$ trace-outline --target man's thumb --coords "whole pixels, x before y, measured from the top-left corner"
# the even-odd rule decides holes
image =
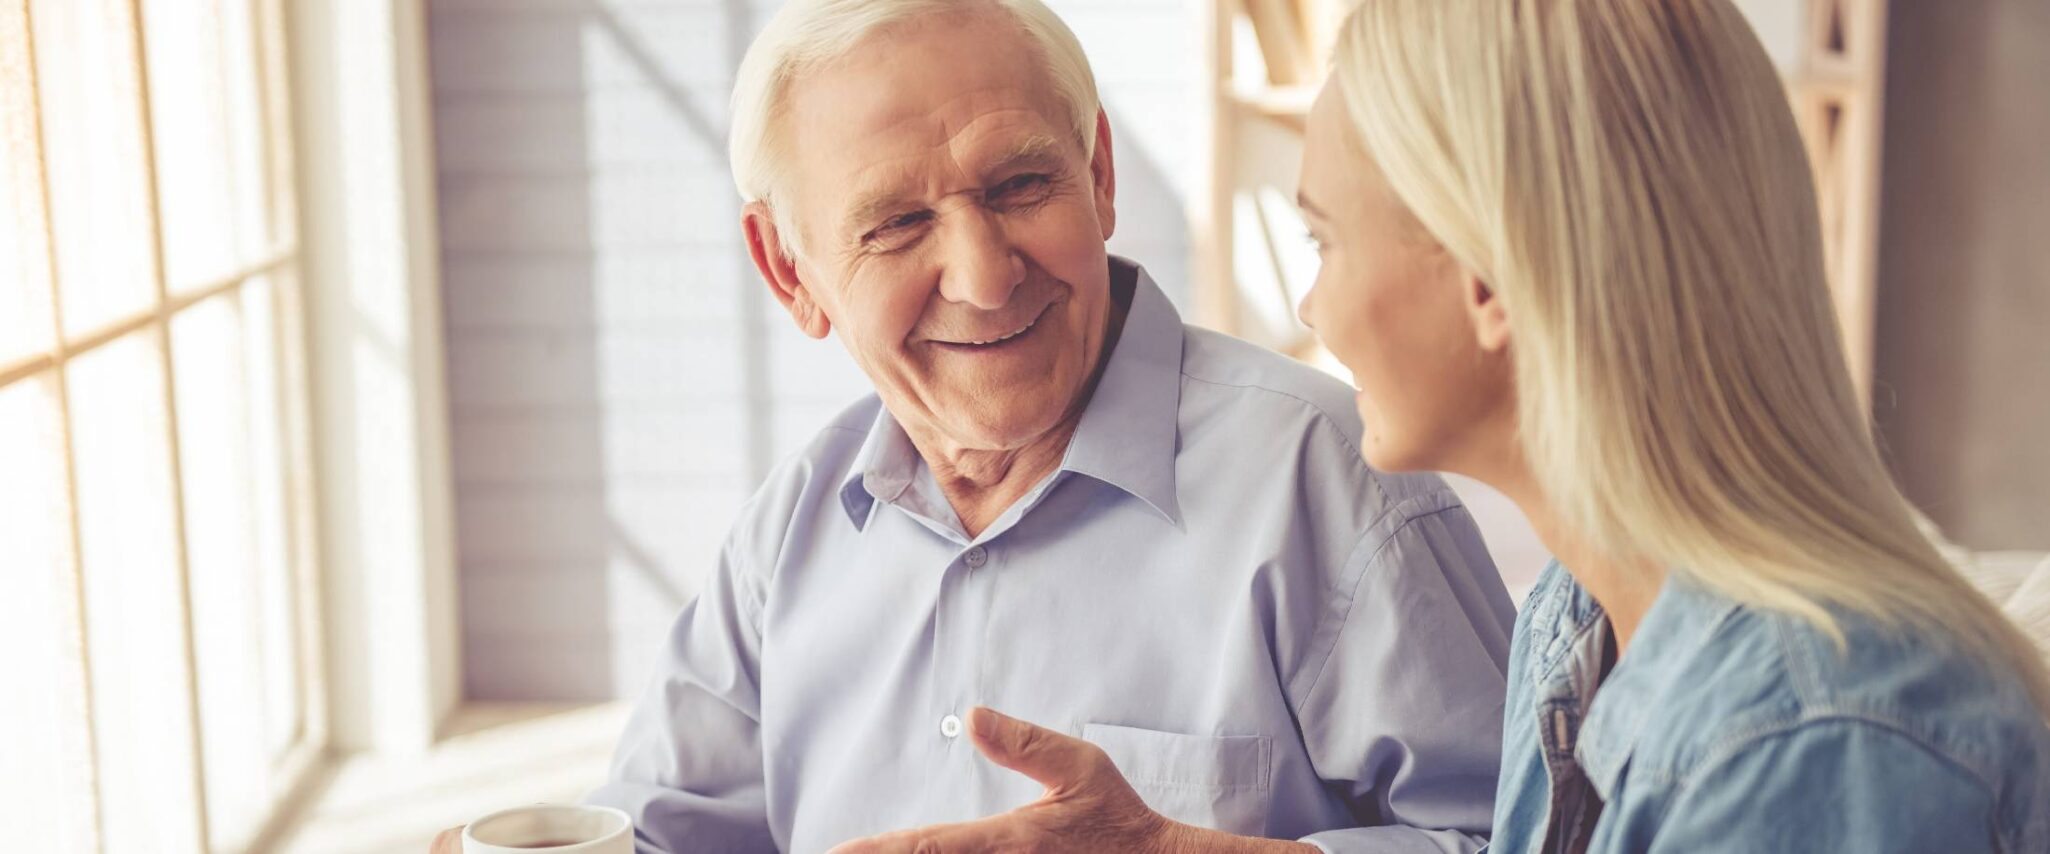
[[[1099,749],[1085,741],[1000,714],[986,707],[976,707],[970,711],[970,728],[973,742],[982,753],[997,764],[1032,778],[1051,790],[1072,788],[1084,781],[1095,770],[1099,760],[1108,761]]]

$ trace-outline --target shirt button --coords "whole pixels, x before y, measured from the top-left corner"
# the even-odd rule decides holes
[[[962,730],[962,722],[959,717],[949,714],[942,718],[940,725],[940,730],[943,736],[950,739],[959,736]]]
[[[977,546],[968,550],[965,554],[965,560],[968,566],[972,568],[980,568],[987,562],[987,552],[983,547]]]

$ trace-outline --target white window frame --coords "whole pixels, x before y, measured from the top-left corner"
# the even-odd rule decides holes
[[[318,166],[299,170],[319,461],[333,750],[419,756],[434,744],[461,701],[451,470],[424,6],[422,0],[292,0],[289,22],[298,162]]]
[[[62,570],[71,594],[62,617],[83,652],[76,666],[89,674],[92,656],[84,641],[86,618],[78,478],[71,445],[74,412],[67,377],[71,363],[113,343],[139,337],[154,338],[170,483],[169,512],[175,534],[179,634],[190,725],[188,743],[172,748],[190,755],[197,840],[165,840],[166,844],[210,847],[191,593],[191,570],[186,528],[172,323],[189,310],[219,300],[237,300],[243,289],[260,279],[273,297],[267,322],[278,345],[280,452],[287,504],[285,523],[297,661],[293,673],[300,714],[291,744],[271,761],[277,784],[268,793],[264,820],[255,829],[250,844],[258,848],[324,768],[331,741],[317,550],[317,504],[305,358],[304,288],[291,161],[291,99],[286,80],[283,0],[231,0],[248,4],[257,41],[255,56],[264,171],[267,176],[266,214],[276,242],[254,260],[203,282],[169,282],[167,277],[150,86],[145,57],[141,0],[91,0],[132,50],[113,73],[133,79],[136,122],[118,146],[139,159],[147,203],[149,303],[80,331],[66,331],[63,271],[59,270],[39,87],[33,4],[27,0],[0,0],[0,47],[15,55],[8,70],[20,76],[6,83],[29,93],[29,156],[36,179],[29,191],[44,228],[33,246],[48,294],[51,335],[46,349],[0,363],[0,388],[44,381],[52,388],[65,474],[61,500],[71,535]],[[109,818],[101,808],[101,774],[85,773],[92,847],[104,848]],[[87,711],[81,727],[92,730],[92,679],[81,673],[79,705]],[[97,766],[97,746],[87,737],[85,763]]]
[[[178,451],[169,323],[188,308],[232,295],[252,277],[271,276],[275,293],[273,323],[302,404],[285,413],[295,572],[304,724],[295,745],[278,762],[280,785],[249,847],[261,851],[275,842],[340,752],[419,755],[434,745],[461,702],[452,499],[423,0],[249,0],[261,11],[266,153],[281,214],[278,245],[258,261],[198,287],[167,287],[153,162],[149,163],[153,304],[81,334],[64,335],[56,275],[49,277],[56,337],[45,351],[0,363],[0,385],[54,379],[61,430],[70,432],[64,373],[70,360],[128,336],[156,331],[175,484]],[[140,79],[142,121],[130,148],[153,160],[147,79]],[[74,482],[63,496],[74,531],[68,575],[74,590],[81,584]],[[189,590],[181,490],[174,489],[180,587]],[[77,0],[105,4],[133,26],[142,19],[141,0]],[[185,667],[194,667],[190,602],[182,603]],[[121,71],[145,78],[140,29],[134,29],[134,66]],[[201,848],[206,846],[204,784],[198,786]],[[201,754],[196,714],[190,744],[176,748]],[[8,13],[29,9],[28,0],[0,0]],[[64,618],[82,633],[81,610]],[[47,217],[49,184],[39,186]]]

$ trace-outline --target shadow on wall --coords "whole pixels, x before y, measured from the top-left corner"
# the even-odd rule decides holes
[[[717,553],[716,529],[773,457],[767,347],[760,336],[739,333],[763,325],[763,303],[738,275],[745,258],[729,236],[739,208],[724,178],[723,91],[755,25],[744,1],[729,0],[716,10],[620,12],[594,2],[535,9],[443,0],[430,16],[456,475],[465,692],[470,699],[602,699],[629,693],[640,677],[620,666],[623,652],[653,654],[662,627],[686,601],[701,570]],[[678,60],[678,48],[701,48],[703,17],[723,17],[709,61]]]
[[[814,342],[798,334],[756,278],[737,233],[739,209],[726,161],[726,102],[734,69],[765,16],[743,0],[707,5],[609,7],[598,2],[502,5],[488,0],[436,0],[430,17],[457,512],[465,693],[469,699],[582,701],[636,695],[675,616],[713,566],[737,508],[777,461],[799,449],[830,417],[869,389],[837,341]],[[1186,305],[1190,259],[1185,215],[1173,182],[1124,125],[1109,91],[1119,170],[1119,228],[1111,249],[1148,265],[1172,299]]]
[[[1192,320],[1191,246],[1187,214],[1181,197],[1168,175],[1139,141],[1114,100],[1108,100],[1104,108],[1111,121],[1117,182],[1117,229],[1109,243],[1109,250],[1144,265],[1187,321]]]
[[[2050,5],[1961,0],[1942,4],[1893,2],[1890,9],[1878,294],[1875,412],[1889,457],[1908,496],[1957,541],[1981,549],[2050,549],[2043,508],[2050,507],[2050,445],[2042,441],[2050,419],[2050,241],[2050,199],[2041,190],[2050,185],[2050,100],[2042,96],[2050,61],[2040,46],[2050,38]]]

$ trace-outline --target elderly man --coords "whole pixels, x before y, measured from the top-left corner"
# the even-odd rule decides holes
[[[736,91],[732,161],[746,204],[743,231],[761,277],[807,336],[838,336],[877,391],[832,421],[745,506],[701,595],[677,619],[658,677],[625,731],[609,782],[590,799],[628,811],[644,851],[814,851],[894,829],[986,818],[967,847],[1019,845],[1078,850],[1164,850],[1214,830],[1290,841],[1231,839],[1238,847],[1341,851],[1473,851],[1490,825],[1512,607],[1468,513],[1441,480],[1371,472],[1356,451],[1360,427],[1347,387],[1265,350],[1185,326],[1146,271],[1105,253],[1116,219],[1112,138],[1078,42],[1038,0],[796,0],[781,11],[745,57]]]

